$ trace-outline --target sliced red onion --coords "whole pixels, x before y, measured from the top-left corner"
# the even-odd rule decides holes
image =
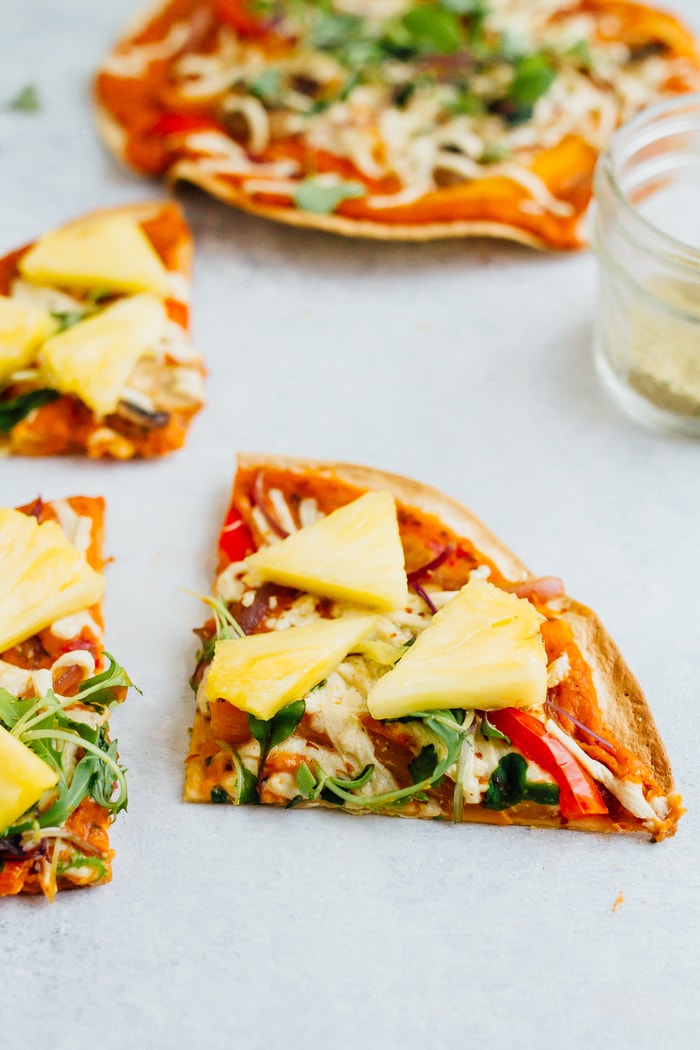
[[[436,614],[438,610],[423,587],[418,584],[414,584],[414,589],[417,595],[426,603],[432,614]]]
[[[564,709],[548,698],[546,701],[546,706],[569,720],[582,731],[592,738],[611,754],[615,754],[615,749],[613,745],[580,721],[568,711]]]
[[[283,539],[288,537],[289,533],[285,530],[275,516],[269,511],[265,505],[264,477],[263,471],[259,471],[256,476],[254,484],[253,495],[255,505],[260,511],[266,522],[276,535]]]
[[[443,564],[452,552],[452,545],[447,545],[440,553],[429,562],[407,574],[407,578],[409,585],[414,585],[416,581],[426,574],[433,571]]]
[[[563,581],[556,577],[549,576],[524,581],[516,584],[508,585],[506,589],[517,596],[529,599],[533,597],[540,601],[545,602],[562,596],[566,593]]]

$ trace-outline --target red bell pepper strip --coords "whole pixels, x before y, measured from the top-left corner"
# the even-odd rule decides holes
[[[516,708],[488,711],[489,722],[506,735],[527,760],[534,762],[553,777],[560,789],[560,812],[566,820],[578,820],[592,815],[607,814],[608,810],[592,778],[561,741],[547,732],[543,724],[533,716]]]
[[[242,561],[247,555],[255,551],[256,547],[251,530],[244,521],[242,515],[235,507],[231,507],[225,520],[219,539],[219,549],[230,562]]]
[[[191,132],[215,130],[225,132],[223,126],[213,118],[204,114],[165,112],[159,116],[150,129],[150,134],[161,137],[167,137],[174,134],[186,134]]]
[[[256,17],[247,0],[215,0],[214,5],[215,14],[220,22],[231,27],[237,33],[242,36],[257,37],[265,35],[268,31],[266,26]]]

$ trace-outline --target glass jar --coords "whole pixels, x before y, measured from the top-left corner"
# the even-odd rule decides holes
[[[634,417],[672,432],[700,437],[700,95],[680,96],[646,110],[616,132],[598,164],[595,179],[595,199],[592,215],[592,242],[599,261],[599,295],[594,342],[597,367],[614,396]]]

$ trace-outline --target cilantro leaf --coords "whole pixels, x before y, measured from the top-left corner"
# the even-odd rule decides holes
[[[17,397],[0,402],[0,433],[8,433],[22,420],[34,410],[52,402],[58,399],[61,395],[58,391],[48,388],[39,388],[22,394]]]
[[[355,181],[341,181],[330,183],[320,180],[316,177],[309,177],[302,181],[296,188],[293,195],[294,202],[301,210],[314,214],[332,214],[342,202],[348,199],[359,198],[366,196],[366,188],[362,183]]]

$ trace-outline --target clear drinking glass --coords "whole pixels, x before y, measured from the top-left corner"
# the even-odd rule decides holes
[[[599,294],[594,345],[597,367],[614,396],[634,417],[668,431],[700,437],[700,95],[684,95],[648,109],[617,131],[599,162],[595,180],[595,200],[592,216],[592,242],[599,261]]]

